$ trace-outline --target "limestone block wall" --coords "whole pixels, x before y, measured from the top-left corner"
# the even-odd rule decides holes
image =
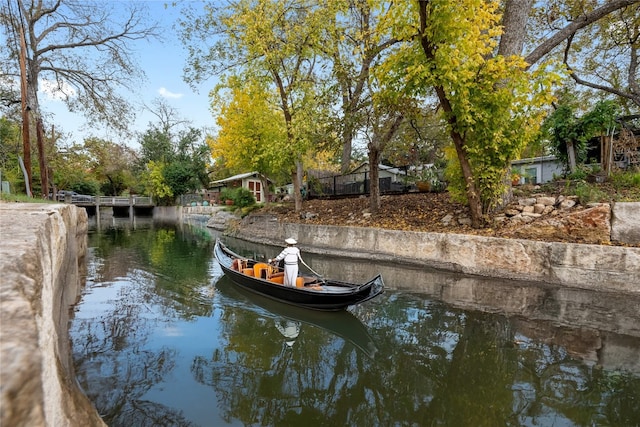
[[[75,379],[68,333],[69,309],[79,295],[86,271],[85,257],[87,248],[87,215],[84,209],[69,205],[0,203],[0,426],[105,426],[89,399],[80,391]]]
[[[612,227],[611,234],[611,240],[629,244],[640,244],[640,202],[626,202],[624,203],[614,203],[612,210],[612,219],[611,223]]]
[[[347,227],[281,223],[272,215],[246,217],[234,232],[235,236],[249,241],[279,245],[288,237],[294,237],[303,251],[356,258],[403,263],[486,277],[534,281],[586,289],[640,294],[640,248],[634,247],[582,244],[556,243],[515,239],[506,239],[466,235],[409,232],[361,227]]]

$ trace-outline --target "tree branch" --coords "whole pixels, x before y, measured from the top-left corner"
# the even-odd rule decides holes
[[[560,44],[570,36],[574,34],[579,30],[595,22],[610,13],[623,8],[640,2],[640,0],[613,0],[587,14],[581,16],[577,19],[569,24],[549,38],[541,44],[525,57],[525,60],[530,66],[534,64]]]

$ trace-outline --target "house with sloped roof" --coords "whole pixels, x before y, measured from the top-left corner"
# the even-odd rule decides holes
[[[264,203],[266,198],[266,191],[261,180],[261,175],[257,172],[247,172],[212,182],[208,193],[209,197],[219,203],[220,201],[220,192],[225,188],[233,189],[234,188],[243,187],[249,190],[254,196],[257,203]],[[271,182],[268,178],[267,182]]]

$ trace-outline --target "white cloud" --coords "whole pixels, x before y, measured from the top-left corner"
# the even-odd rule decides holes
[[[158,92],[162,97],[169,98],[177,99],[182,97],[184,95],[181,93],[175,93],[171,92],[164,87],[161,87],[158,91]]]
[[[65,82],[60,83],[56,81],[44,79],[39,82],[39,89],[41,93],[45,94],[46,98],[50,100],[64,100],[68,98],[76,95],[76,90],[70,85]]]

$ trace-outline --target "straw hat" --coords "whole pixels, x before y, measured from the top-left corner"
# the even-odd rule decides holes
[[[286,241],[285,242],[290,245],[296,245],[297,243],[298,242],[294,239],[292,238],[288,238],[284,240]]]

